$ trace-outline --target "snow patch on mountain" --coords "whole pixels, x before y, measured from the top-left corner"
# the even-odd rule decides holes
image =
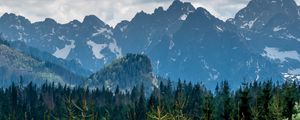
[[[275,0],[271,1],[271,3],[277,3],[277,1],[273,1]]]
[[[123,32],[127,29],[128,25],[124,25],[126,26],[122,26],[120,29],[121,32]]]
[[[175,45],[174,41],[172,40],[170,40],[169,46],[169,50],[171,50]]]
[[[209,80],[217,80],[219,78],[220,74],[215,68],[212,68],[210,73],[209,74],[209,78],[210,76]]]
[[[161,61],[157,60],[155,65],[156,67],[156,71],[159,72],[159,68],[160,62]]]
[[[53,28],[52,27],[50,35],[54,35],[55,33],[55,29]]]
[[[70,44],[66,44],[64,48],[60,49],[56,47],[56,50],[52,55],[58,58],[66,59],[68,56],[71,50],[76,47],[75,45],[75,41],[74,40],[70,40],[68,41],[72,43]]]
[[[243,24],[241,27],[242,28],[246,28],[246,27],[250,29],[252,28],[254,24],[257,20],[257,18],[255,18],[255,19]]]
[[[287,34],[286,36],[287,38],[296,40],[300,42],[300,38],[298,38],[291,34]]]
[[[190,13],[194,12],[194,10],[188,10],[190,11],[186,11],[188,12],[180,16],[179,20],[185,21]]]
[[[187,14],[183,14],[182,16],[181,14],[180,20],[185,21],[188,15]]]
[[[92,34],[92,36],[95,36],[103,34],[106,36],[111,35],[113,35],[113,32],[110,30],[106,28],[99,28],[101,29],[95,28],[97,32]]]
[[[288,73],[293,74],[300,74],[300,68],[296,68],[298,69],[290,69],[289,68]]]
[[[66,36],[58,36],[58,39],[62,41],[64,41],[65,37]]]
[[[154,76],[151,82],[152,82],[153,85],[157,88],[159,88],[159,81],[155,76],[153,72],[152,75],[153,76]],[[154,87],[152,87],[152,90],[154,90]]]
[[[278,26],[274,28],[273,31],[276,32],[287,29],[285,28],[280,27],[282,26]]]
[[[104,58],[105,56],[102,54],[101,53],[102,50],[107,47],[107,44],[98,44],[91,40],[88,40],[87,42],[87,46],[88,45],[91,47],[93,54],[95,57],[95,58],[100,59]]]
[[[281,51],[277,48],[267,47],[266,46],[264,50],[265,52],[261,54],[262,56],[267,57],[273,60],[280,60],[280,62],[287,62],[289,58],[290,59],[293,59],[299,61],[300,61],[300,54],[296,51]]]
[[[298,73],[298,75],[286,73],[282,73],[283,76],[285,80],[299,81],[300,80],[300,76]]]
[[[23,38],[23,34],[19,32],[19,34],[18,32],[19,36],[18,40],[22,40]]]
[[[255,70],[256,78],[255,80],[257,80],[255,81],[259,80],[260,76],[259,74],[261,71],[261,69],[257,61],[256,68],[256,72]]]
[[[176,58],[173,58],[173,57],[169,59],[173,62],[177,61],[176,60]]]
[[[20,25],[11,25],[8,27],[13,28],[17,29],[15,30],[20,30],[24,31],[24,27]]]
[[[221,32],[225,31],[219,26],[216,26],[217,30]]]
[[[211,69],[210,68],[206,60],[202,59],[200,60],[202,64],[202,67],[206,69],[207,70]]]
[[[117,44],[117,43],[115,39],[111,39],[114,41],[110,43],[109,46],[110,51],[114,53],[118,59],[119,58],[122,57],[122,50]]]
[[[239,18],[244,18],[244,15],[238,15]]]

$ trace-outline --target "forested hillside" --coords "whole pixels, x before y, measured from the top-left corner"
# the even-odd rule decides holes
[[[129,54],[119,59],[114,60],[111,64],[105,67],[99,71],[91,75],[88,79],[86,83],[89,87],[97,87],[99,88],[103,86],[111,90],[119,89],[123,92],[130,91],[135,86],[139,86],[144,85],[146,89],[147,93],[150,93],[153,89],[158,87],[158,81],[152,70],[151,62],[149,58],[148,57],[144,55],[134,54]]]
[[[238,90],[231,90],[227,81],[222,81],[216,88],[214,92],[207,89],[201,84],[193,84],[184,82],[179,80],[176,86],[172,86],[171,80],[166,84],[161,83],[159,89],[155,89],[152,93],[150,97],[145,97],[144,88],[143,86],[134,87],[130,92],[123,93],[118,89],[112,92],[105,88],[92,90],[80,87],[70,88],[66,86],[50,84],[45,84],[40,88],[31,83],[25,86],[18,84],[13,84],[8,88],[0,90],[0,119],[5,120],[33,120],[51,120],[55,119],[70,120],[149,120],[268,120],[299,119],[300,111],[299,101],[300,87],[297,82],[287,82],[283,84],[272,83],[272,81],[262,82],[264,83],[256,82],[248,84],[243,84]]]
[[[38,85],[40,85],[46,82],[46,81],[58,83],[63,84],[73,85],[77,85],[81,84],[84,79],[82,76],[75,74],[74,73],[69,71],[63,67],[53,63],[46,61],[44,61],[34,58],[33,57],[22,53],[13,48],[11,48],[10,43],[5,41],[0,38],[0,79],[1,83],[0,86],[3,87],[8,87],[13,82],[20,82],[20,78],[24,84],[29,84],[27,83],[32,82]]]

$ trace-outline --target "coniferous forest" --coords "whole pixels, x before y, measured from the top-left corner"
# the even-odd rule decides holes
[[[300,0],[0,0],[0,120],[300,120]]]
[[[10,87],[0,90],[0,106],[1,104],[0,114],[1,120],[67,120],[145,120],[281,120],[285,119],[289,120],[300,119],[300,106],[298,105],[300,98],[300,85],[296,82],[286,82],[281,84],[270,81],[262,82],[245,83],[237,90],[231,90],[228,82],[224,81],[217,85],[214,91],[206,89],[203,85],[188,83],[179,80],[175,85],[169,81],[165,84],[161,83],[158,89],[156,89],[148,96],[144,91],[144,86],[139,86],[135,87],[130,91],[122,91],[118,88],[112,92],[103,87],[102,89],[89,89],[81,87],[72,88],[52,83],[46,83],[39,87],[31,83],[25,86],[20,84],[13,83]]]

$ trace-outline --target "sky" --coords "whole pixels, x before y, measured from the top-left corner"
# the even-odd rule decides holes
[[[0,0],[0,16],[6,12],[24,16],[32,22],[42,21],[46,18],[51,18],[55,19],[58,23],[66,23],[75,19],[82,21],[85,16],[90,15],[95,15],[103,21],[109,25],[114,26],[118,23],[123,20],[131,20],[137,12],[144,11],[147,13],[153,13],[154,9],[161,6],[166,10],[174,0]],[[225,20],[233,17],[238,11],[246,6],[249,0],[180,0],[186,2],[190,2],[196,7],[202,7],[208,10],[212,14],[222,20]],[[300,0],[296,0],[299,6]]]

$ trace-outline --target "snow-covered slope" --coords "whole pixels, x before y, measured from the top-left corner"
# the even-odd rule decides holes
[[[60,24],[51,18],[47,18],[43,21],[32,23],[24,17],[6,13],[0,18],[0,31],[2,32],[5,39],[15,41],[21,41],[32,47],[34,47],[47,52],[59,58],[78,61],[80,63],[87,69],[94,71],[99,69],[106,63],[118,57],[122,56],[121,50],[113,37],[112,28],[93,15],[87,16],[84,19],[82,23],[76,20],[70,22],[66,24]],[[104,46],[100,49],[96,47],[96,48],[89,43],[95,43],[92,45],[101,44]],[[99,57],[99,55],[103,55],[103,57]]]

